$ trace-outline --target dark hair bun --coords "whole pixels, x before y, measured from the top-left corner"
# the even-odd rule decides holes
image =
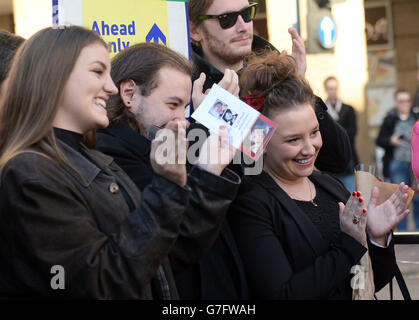
[[[263,93],[269,91],[274,87],[285,81],[297,78],[298,77],[295,59],[291,55],[281,54],[276,51],[267,51],[253,56],[248,60],[247,64],[242,73],[240,79],[240,87],[245,90],[245,94],[250,90],[252,94]]]
[[[314,95],[308,83],[303,77],[298,74],[296,61],[292,56],[274,51],[268,50],[257,54],[253,55],[248,61],[240,76],[240,86],[242,95],[245,96],[253,94],[265,97],[265,102],[261,112],[268,116],[270,112],[279,108],[283,109],[307,103],[314,106]]]

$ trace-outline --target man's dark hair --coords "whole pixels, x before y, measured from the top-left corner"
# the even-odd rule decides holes
[[[141,96],[149,96],[154,89],[157,88],[159,79],[158,74],[161,68],[168,67],[176,70],[188,75],[192,75],[192,65],[187,59],[178,53],[160,44],[152,43],[140,43],[129,47],[116,55],[112,61],[111,76],[119,91],[121,83],[125,80],[133,80],[140,89]],[[134,128],[138,128],[137,120],[133,114],[124,106],[120,94],[111,97],[107,104],[108,117],[111,122],[124,121]]]
[[[4,30],[0,30],[0,86],[6,77],[11,65],[11,62],[19,46],[26,40],[19,36],[17,36],[9,32]]]
[[[407,89],[403,88],[399,88],[395,91],[394,96],[395,100],[399,94],[402,93],[406,93],[410,94],[410,93]]]
[[[333,76],[328,76],[323,82],[324,87],[326,88],[327,82],[331,80],[335,80],[338,81],[338,80],[335,76],[331,75]]]
[[[212,5],[213,1],[214,0],[189,0],[188,3],[189,18],[190,22],[194,24],[195,26],[199,26],[202,22],[199,18],[200,15],[204,15],[206,14],[206,10]]]

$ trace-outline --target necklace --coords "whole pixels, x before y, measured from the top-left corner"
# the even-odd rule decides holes
[[[308,201],[309,202],[315,207],[318,207],[318,204],[314,202],[314,198],[312,194],[310,183],[308,179],[307,178],[309,189],[310,195],[310,199],[312,199]],[[296,200],[303,201],[307,202],[307,201],[307,200],[306,200],[296,197],[288,192],[287,192],[292,198]]]

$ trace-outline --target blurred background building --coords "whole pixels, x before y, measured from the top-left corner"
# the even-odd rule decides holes
[[[394,107],[393,100],[394,91],[399,87],[407,88],[413,95],[417,87],[416,74],[419,67],[419,0],[270,0],[266,0],[261,7],[267,9],[259,11],[260,22],[254,24],[259,32],[265,36],[278,48],[291,52],[291,43],[286,32],[288,27],[294,25],[300,29],[300,34],[306,42],[308,67],[307,76],[317,95],[326,98],[322,82],[328,75],[334,75],[340,80],[340,98],[345,102],[355,107],[357,112],[358,130],[356,145],[360,162],[378,165],[380,175],[382,150],[376,148],[374,142],[383,119],[387,112]],[[330,36],[335,39],[331,46],[325,47],[320,44],[319,30],[322,17],[331,16],[335,25],[329,28]],[[267,28],[260,27],[264,22]]]

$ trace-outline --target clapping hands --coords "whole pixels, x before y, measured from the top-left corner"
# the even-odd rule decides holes
[[[238,97],[240,89],[239,86],[239,81],[237,73],[234,71],[226,68],[223,79],[217,84],[232,94]],[[206,90],[204,94],[203,89],[206,78],[205,73],[201,73],[199,78],[194,81],[193,86],[192,98],[193,104],[195,109],[200,105],[205,98],[208,93],[209,93],[210,89]]]
[[[189,123],[185,120],[172,120],[162,129],[158,131],[156,137],[151,144],[150,160],[154,172],[164,176],[181,186],[185,186],[187,182],[186,161],[187,148],[186,129]]]
[[[340,214],[340,226],[342,231],[346,233],[365,246],[366,246],[366,230],[367,230],[371,240],[381,245],[386,245],[386,237],[391,231],[395,229],[400,222],[408,216],[409,212],[407,208],[408,190],[408,186],[403,183],[401,183],[396,191],[384,202],[377,206],[377,202],[380,190],[376,187],[373,188],[370,201],[366,210],[364,207],[364,202],[361,196],[360,192],[353,192],[346,204],[339,202]]]
[[[367,245],[366,229],[367,221],[367,211],[364,207],[364,202],[360,192],[353,192],[351,196],[345,205],[341,202],[339,202],[340,225],[341,231],[347,234],[353,238],[366,247]]]
[[[373,188],[370,201],[368,205],[368,215],[367,228],[371,239],[380,244],[384,244],[386,235],[392,230],[394,230],[401,221],[406,218],[410,211],[406,209],[408,196],[408,186],[403,183],[401,183],[396,191],[386,201],[379,205],[376,205],[379,193],[379,189],[376,187]]]
[[[200,154],[199,158],[198,163],[200,167],[216,175],[220,175],[224,169],[232,160],[237,150],[229,143],[227,131],[225,127],[222,127],[219,134],[213,134],[208,137],[202,146],[200,150]]]

